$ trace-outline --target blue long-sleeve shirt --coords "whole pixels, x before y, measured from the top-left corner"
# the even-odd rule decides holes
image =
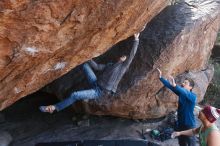
[[[188,90],[178,85],[177,84],[174,88],[170,83],[170,82],[162,77],[161,76],[160,80],[164,85],[165,86],[171,90],[177,95],[179,96],[178,105],[178,126],[184,127],[193,128],[196,126],[195,122],[195,118],[193,113],[196,102],[196,98],[197,98],[196,94],[191,91]]]

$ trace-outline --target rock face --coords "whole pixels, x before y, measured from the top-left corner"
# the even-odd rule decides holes
[[[198,101],[201,101],[205,93],[207,87],[213,75],[213,67],[208,67],[207,63],[213,47],[220,24],[220,4],[219,0],[202,0],[197,2],[187,1],[166,7],[163,11],[150,22],[140,37],[140,44],[136,55],[128,71],[123,78],[119,85],[119,86],[116,96],[103,97],[93,101],[75,104],[74,108],[81,111],[80,107],[85,107],[82,109],[89,113],[100,115],[111,115],[136,119],[153,118],[160,117],[177,108],[177,102],[178,98],[168,90],[164,89],[158,78],[155,68],[157,67],[161,68],[164,76],[171,75],[176,76],[178,81],[183,80],[185,76],[189,76],[195,81],[196,85],[194,91],[198,96]],[[86,82],[81,82],[86,80],[81,70],[81,65],[63,77],[55,81],[50,86],[46,86],[46,90],[56,94],[57,96],[62,98],[69,95],[73,91],[90,87],[85,87]],[[129,38],[112,47],[109,51],[95,59],[97,62],[104,63],[111,61],[113,61],[124,53],[128,53],[132,43],[132,38]]]
[[[176,78],[176,82],[179,84],[181,84],[186,78],[190,78],[191,79],[195,82],[195,86],[194,87],[193,92],[197,94],[197,101],[200,102],[203,98],[206,92],[208,85],[212,79],[212,78],[214,74],[214,67],[211,65],[209,65],[206,69],[199,71],[194,71],[186,72],[177,76]],[[173,92],[172,92],[164,87],[157,93],[155,98],[157,102],[157,106],[159,106],[159,108],[152,108],[154,109],[151,113],[151,114],[156,116],[159,113],[164,114],[164,112],[169,112],[175,110],[178,104],[177,101],[178,100],[177,96],[174,96]],[[159,111],[156,110],[160,109],[159,110]]]
[[[8,145],[12,142],[13,138],[12,137],[8,132],[4,131],[0,131],[0,145],[3,146],[10,146]]]
[[[37,90],[56,79],[81,63],[105,52],[112,45],[138,32],[143,25],[148,22],[164,8],[167,4],[167,0],[162,0],[158,1],[152,0],[117,0],[105,1],[95,0],[91,1],[85,0],[78,0],[46,1],[40,0],[36,1],[26,0],[15,1],[1,0],[0,3],[0,75],[0,110],[12,104],[24,96]]]

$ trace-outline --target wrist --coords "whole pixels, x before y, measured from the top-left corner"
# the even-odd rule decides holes
[[[192,131],[192,135],[195,135],[195,132],[193,128]]]

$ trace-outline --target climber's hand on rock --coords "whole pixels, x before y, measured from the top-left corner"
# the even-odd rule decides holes
[[[140,33],[136,33],[134,34],[135,40],[139,40],[139,37]]]
[[[162,73],[160,69],[159,68],[155,68],[157,69],[159,78],[163,77],[162,76]]]
[[[145,29],[146,25],[146,23],[142,28],[140,32],[141,32]]]
[[[175,87],[176,85],[174,77],[170,75],[169,78],[169,80],[172,86]]]

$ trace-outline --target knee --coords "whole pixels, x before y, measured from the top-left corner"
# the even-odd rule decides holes
[[[83,66],[84,71],[86,68],[89,68],[89,64],[88,63],[84,63]]]
[[[75,101],[76,100],[80,100],[80,98],[77,94],[77,92],[73,92],[71,95],[71,100]]]
[[[76,97],[77,97],[75,92],[73,92],[70,97],[72,101],[73,100],[77,100]]]

